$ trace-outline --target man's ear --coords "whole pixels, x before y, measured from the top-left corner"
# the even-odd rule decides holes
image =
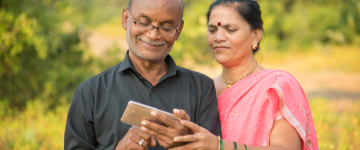
[[[261,28],[257,28],[259,29],[256,29],[253,31],[255,35],[255,37],[253,43],[259,43],[262,37],[263,31]]]
[[[184,24],[184,20],[181,20],[179,27],[179,28],[176,33],[175,36],[175,41],[177,41],[183,28]]]
[[[129,16],[129,12],[128,8],[124,7],[123,9],[122,16],[122,26],[124,30],[127,30],[127,20]]]

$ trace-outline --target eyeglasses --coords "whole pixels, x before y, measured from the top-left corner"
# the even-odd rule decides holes
[[[132,17],[132,18],[137,30],[142,33],[145,33],[151,31],[156,28],[157,30],[158,28],[158,33],[163,37],[173,37],[177,31],[180,25],[180,23],[179,23],[177,28],[168,27],[164,27],[162,26],[156,27],[148,23],[143,22],[135,20],[131,12],[129,11]]]

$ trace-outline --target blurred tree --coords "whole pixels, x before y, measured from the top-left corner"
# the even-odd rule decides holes
[[[1,80],[0,89],[0,101],[8,101],[8,107],[22,109],[26,105],[27,101],[38,98],[48,102],[52,106],[59,104],[62,97],[66,97],[70,99],[75,87],[91,75],[89,73],[83,74],[90,64],[91,59],[84,60],[83,51],[86,46],[81,41],[81,29],[73,28],[69,25],[66,25],[65,19],[69,16],[61,12],[65,12],[70,7],[65,1],[47,0],[32,1],[12,0],[2,0],[0,3],[0,76]]]
[[[70,6],[67,10],[70,15],[69,19],[70,19],[72,23],[79,25],[84,25],[94,27],[98,26],[104,23],[106,23],[110,20],[115,19],[113,18],[121,19],[122,11],[123,7],[126,7],[128,3],[128,0],[105,0],[107,1],[101,0],[66,0],[68,5]]]
[[[179,40],[175,44],[170,54],[180,64],[190,67],[186,64],[192,65],[193,63],[204,64],[208,64],[214,62],[209,47],[207,43],[207,21],[206,14],[211,3],[211,1],[198,1],[184,0],[185,9],[183,18],[185,22],[184,27],[180,36]]]
[[[10,107],[23,108],[27,101],[37,97],[45,100],[56,106],[60,98],[64,96],[69,100],[76,86],[92,75],[94,64],[93,58],[87,55],[86,36],[85,28],[98,26],[110,20],[120,19],[122,8],[127,5],[128,0],[79,0],[75,1],[69,0],[0,0],[0,101],[8,101]],[[261,46],[264,50],[283,51],[291,49],[292,50],[304,51],[316,45],[360,45],[360,0],[300,0],[296,1],[286,0],[269,1],[265,0],[258,0],[261,7],[264,24],[264,34]],[[184,18],[185,25],[179,40],[175,44],[173,49],[170,53],[179,64],[188,67],[194,64],[215,64],[206,39],[207,29],[206,13],[212,1],[196,0],[184,0],[185,8]],[[105,66],[111,66],[120,61],[119,57],[111,57],[103,62],[95,61],[98,65],[99,70],[105,69]],[[119,50],[114,46],[111,52],[117,54]],[[121,23],[117,26],[121,29]]]
[[[317,44],[327,45],[332,44],[338,45],[353,44],[359,45],[360,33],[360,11],[358,11],[357,5],[360,5],[358,0],[318,0],[314,1],[302,0],[289,2],[288,0],[270,1],[262,0],[258,0],[262,11],[262,16],[264,20],[264,28],[265,32],[264,37],[265,44],[263,45],[266,49],[281,50],[287,50],[293,48],[300,50],[305,50]]]
[[[307,0],[300,0],[296,1],[290,0],[279,0],[275,1],[263,0],[258,0],[262,12],[262,16],[264,23],[264,33],[261,46],[264,50],[281,51],[293,50],[298,51],[305,51],[317,45],[360,45],[360,0],[317,0],[313,1]],[[207,28],[206,14],[212,1],[204,1],[184,0],[185,6],[185,12],[184,16],[185,24],[181,35],[179,41],[175,43],[174,47],[170,54],[174,57],[177,62],[186,64],[189,62],[204,64],[215,64],[206,40]]]

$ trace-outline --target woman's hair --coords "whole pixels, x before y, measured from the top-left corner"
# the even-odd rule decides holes
[[[207,20],[209,23],[209,18],[212,11],[216,6],[225,5],[227,5],[234,6],[236,10],[242,18],[244,18],[246,22],[250,25],[251,29],[252,30],[259,29],[263,30],[263,21],[261,17],[261,12],[259,4],[254,0],[216,0],[211,4],[207,13]],[[259,50],[259,47],[260,41],[257,46],[257,49],[252,52],[255,53]]]

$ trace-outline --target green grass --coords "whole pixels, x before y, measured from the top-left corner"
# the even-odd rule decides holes
[[[9,108],[3,107],[7,112],[7,114],[14,114],[12,115],[6,115],[2,114],[0,117],[2,121],[0,123],[0,149],[4,150],[11,149],[20,149],[24,150],[31,149],[43,150],[56,149],[63,149],[64,130],[65,128],[66,117],[69,106],[68,104],[64,104],[55,108],[55,109],[49,111],[47,104],[43,101],[38,99],[29,102],[27,106],[23,112],[14,112]]]
[[[360,140],[359,142],[360,134],[360,101],[344,100],[326,100],[319,98],[310,101],[310,105],[312,110],[313,117],[317,134],[319,147],[320,149],[333,150],[347,150],[360,149]]]
[[[38,99],[32,102],[29,102],[27,107],[23,112],[8,116],[2,115],[0,125],[0,149],[4,150],[11,149],[59,149],[63,149],[63,142],[66,118],[67,113],[69,106],[68,104],[64,104],[51,111],[47,111],[47,104]],[[355,101],[347,100],[331,100],[331,101],[320,98],[317,98],[310,100],[310,104],[316,129],[320,149],[325,150],[343,150],[360,149],[360,124],[360,100]],[[12,111],[8,107],[8,111]]]

